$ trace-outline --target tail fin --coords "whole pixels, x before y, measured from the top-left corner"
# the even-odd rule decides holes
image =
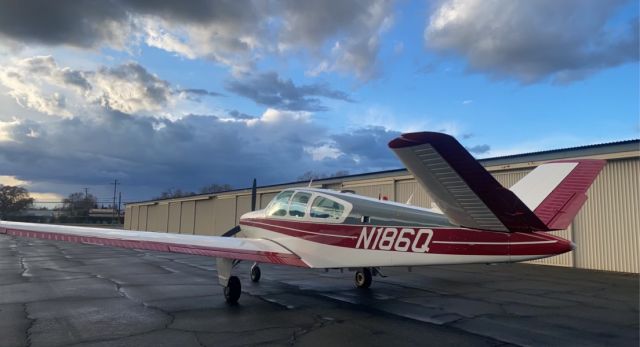
[[[389,146],[401,160],[423,188],[428,191],[430,195],[452,223],[467,227],[488,230],[513,232],[522,231],[546,231],[563,228],[571,221],[586,199],[584,193],[605,163],[601,161],[575,161],[558,166],[546,166],[529,174],[511,190],[504,187],[471,156],[462,145],[449,135],[433,132],[406,133],[390,142]]]
[[[585,159],[581,160],[571,160],[551,162],[539,166],[518,182],[510,189],[551,230],[558,230],[567,228],[570,224],[587,199],[586,192],[607,162],[603,160]]]

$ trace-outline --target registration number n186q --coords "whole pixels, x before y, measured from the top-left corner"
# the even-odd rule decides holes
[[[429,229],[398,228],[390,227],[370,227],[372,228],[363,227],[356,244],[356,248],[378,250],[386,250],[406,252],[409,251],[419,253],[424,253],[429,251],[429,246],[433,236],[433,230]]]

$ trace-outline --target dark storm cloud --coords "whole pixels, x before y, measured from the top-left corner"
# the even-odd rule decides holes
[[[226,84],[226,89],[231,92],[248,98],[259,104],[280,109],[296,111],[324,111],[329,109],[323,105],[319,97],[349,102],[353,102],[349,95],[344,92],[331,89],[328,85],[324,84],[296,85],[289,79],[281,79],[276,72],[271,72],[252,76],[244,79],[229,81]]]
[[[639,38],[638,17],[633,18],[630,23],[615,22],[618,11],[626,1],[616,0],[567,0],[563,1],[549,0],[527,1],[491,0],[487,1],[444,1],[436,8],[424,33],[426,45],[433,50],[462,56],[467,59],[469,70],[486,73],[495,78],[514,78],[524,83],[530,83],[549,78],[556,83],[566,83],[581,79],[600,70],[638,60],[639,50],[638,46]]]
[[[72,0],[50,1],[46,0],[24,1],[16,1],[6,0],[1,2],[0,19],[0,34],[22,42],[33,42],[51,45],[66,44],[81,47],[94,47],[104,42],[117,44],[122,41],[118,35],[118,27],[126,26],[127,16],[125,8],[112,1],[78,1]]]
[[[130,198],[149,198],[148,192],[156,194],[169,187],[194,190],[211,183],[227,183],[237,187],[247,186],[254,176],[263,184],[291,181],[306,171],[329,172],[344,170],[355,173],[382,168],[394,168],[400,165],[390,154],[385,142],[397,133],[376,129],[367,129],[340,136],[328,137],[327,129],[293,113],[270,111],[271,115],[246,121],[224,121],[219,117],[193,115],[174,121],[162,118],[134,117],[111,109],[96,117],[35,121],[24,119],[9,127],[0,123],[0,127],[12,141],[4,141],[0,147],[0,166],[6,174],[37,183],[47,182],[51,185],[74,186],[102,185],[116,178],[127,184]],[[334,139],[341,150],[350,152],[338,158],[314,161],[304,149],[324,143],[328,139]]]
[[[191,58],[206,58],[245,71],[254,64],[254,52],[268,52],[304,49],[309,50],[330,70],[340,70],[354,73],[364,79],[372,77],[379,50],[379,36],[392,17],[392,2],[385,0],[350,0],[313,2],[238,0],[234,1],[106,0],[15,1],[5,0],[0,2],[0,38],[8,39],[19,46],[27,44],[64,45],[84,48],[111,47],[122,50],[129,46],[144,42],[151,46]],[[324,45],[334,46],[340,48],[329,52]]]

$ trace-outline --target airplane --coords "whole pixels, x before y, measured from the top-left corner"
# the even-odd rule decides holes
[[[215,257],[218,279],[228,303],[237,303],[241,294],[241,283],[233,270],[240,261],[252,261],[250,279],[257,283],[261,276],[260,263],[267,263],[317,269],[348,269],[355,272],[355,285],[359,288],[370,288],[373,276],[382,275],[381,268],[432,265],[482,263],[510,263],[549,257],[572,251],[576,246],[568,240],[547,233],[567,228],[587,199],[586,192],[605,165],[605,160],[588,159],[555,161],[541,164],[509,189],[503,187],[453,136],[435,132],[404,133],[389,143],[390,148],[435,202],[437,210],[357,195],[351,192],[303,187],[282,190],[264,209],[255,210],[256,184],[252,189],[252,211],[241,216],[239,224],[221,236],[207,236],[10,222],[0,221],[0,233],[16,236],[136,249],[190,254]]]

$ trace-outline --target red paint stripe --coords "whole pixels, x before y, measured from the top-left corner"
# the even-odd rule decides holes
[[[184,245],[151,241],[144,241],[113,239],[97,237],[80,236],[76,235],[17,229],[0,228],[0,233],[21,237],[33,238],[89,244],[132,249],[140,249],[156,251],[188,254],[215,257],[246,260],[264,263],[269,263],[302,267],[309,267],[300,258],[295,255],[282,253],[236,249]]]
[[[545,233],[513,233],[495,232],[461,228],[431,228],[434,234],[428,253],[433,254],[462,255],[533,255],[556,254],[563,253],[571,250],[571,242]],[[241,226],[251,226],[321,244],[349,248],[356,248],[357,240],[363,229],[363,225],[353,225],[337,224],[333,225],[305,222],[282,220],[252,219],[245,219],[240,222]],[[517,242],[539,242],[541,241],[558,241],[553,243],[519,244]],[[474,244],[467,244],[437,243],[437,241],[444,242],[462,242],[467,243],[478,242]],[[336,237],[336,235],[345,236],[351,236],[356,238],[348,238]],[[423,227],[406,227],[417,230]],[[483,244],[483,242],[492,243],[501,243],[499,244]],[[409,236],[410,241],[413,242],[413,237]],[[399,230],[404,227],[395,227]],[[380,250],[379,246],[373,249]]]

